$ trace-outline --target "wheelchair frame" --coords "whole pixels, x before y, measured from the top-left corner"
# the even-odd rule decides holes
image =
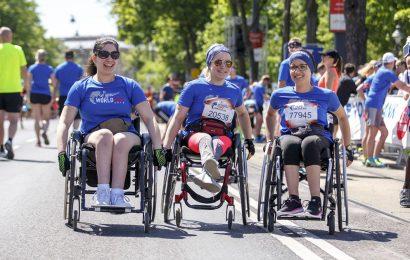
[[[150,225],[154,220],[155,216],[157,190],[156,185],[156,172],[153,165],[153,151],[150,136],[146,134],[139,135],[141,139],[141,145],[133,147],[130,152],[134,149],[137,149],[135,159],[128,163],[127,174],[135,173],[134,177],[130,174],[129,178],[133,177],[131,182],[134,186],[134,191],[125,191],[125,195],[135,196],[136,198],[140,197],[139,208],[131,208],[111,207],[107,206],[101,207],[88,207],[86,204],[86,194],[94,194],[95,189],[87,189],[86,185],[87,177],[87,170],[95,170],[96,164],[88,157],[90,150],[82,141],[82,134],[78,131],[74,131],[71,135],[67,148],[67,153],[70,160],[70,169],[66,175],[65,181],[64,204],[64,219],[68,220],[67,225],[77,232],[77,224],[80,220],[80,211],[87,211],[121,213],[143,213],[144,232],[149,233]],[[77,159],[81,164],[77,170],[76,163]],[[137,117],[136,124],[134,120],[134,125],[140,123]],[[77,209],[73,209],[75,204],[77,204]],[[137,130],[139,133],[139,126]]]
[[[322,171],[326,170],[326,177],[325,188],[319,190],[323,196],[323,202],[321,218],[314,218],[306,216],[277,216],[277,211],[282,207],[282,195],[287,192],[287,188],[283,183],[284,168],[281,149],[278,143],[279,137],[266,147],[264,156],[259,190],[257,216],[258,221],[263,220],[264,227],[268,227],[268,231],[272,232],[277,219],[306,220],[313,220],[326,221],[329,229],[329,234],[333,235],[335,231],[335,212],[336,210],[339,231],[343,231],[343,222],[348,226],[348,209],[347,186],[346,159],[346,155],[344,147],[342,153],[342,173],[341,170],[340,161],[339,140],[335,139],[333,145],[324,151],[326,152],[325,160],[322,160]],[[299,181],[307,180],[307,174],[299,174]],[[330,212],[326,215],[328,209]]]
[[[188,184],[189,174],[189,168],[202,168],[199,155],[194,154],[185,147],[181,147],[183,137],[179,134],[174,142],[172,150],[173,157],[172,160],[167,166],[163,186],[162,194],[161,209],[164,214],[164,221],[169,223],[171,210],[172,205],[174,217],[179,228],[182,218],[182,200],[190,208],[202,210],[212,210],[220,208],[226,200],[228,204],[226,208],[226,219],[228,222],[228,228],[232,229],[232,224],[235,219],[235,211],[234,198],[228,195],[228,184],[237,183],[239,189],[241,204],[243,225],[247,225],[247,219],[250,215],[248,185],[247,176],[246,148],[241,144],[240,134],[235,134],[233,141],[233,147],[236,151],[230,156],[225,154],[219,161],[219,169],[225,169],[221,191],[212,197],[203,197],[190,188]],[[181,194],[175,194],[176,181],[181,181]],[[191,204],[187,199],[189,194],[194,200],[201,204]]]

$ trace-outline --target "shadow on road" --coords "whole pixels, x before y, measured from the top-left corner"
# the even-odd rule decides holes
[[[237,222],[232,224],[232,229],[229,231],[227,223],[225,224],[207,223],[199,221],[189,220],[183,219],[181,225],[181,229],[199,231],[204,231],[213,232],[216,234],[229,236],[233,238],[244,238],[244,235],[249,234],[266,233],[265,231],[257,226],[256,223],[249,223],[245,226]]]
[[[56,161],[45,160],[41,160],[25,159],[13,159],[12,161],[22,162],[35,163],[56,163]]]
[[[337,232],[333,235],[329,235],[326,230],[315,230],[305,229],[312,233],[313,233],[321,238],[325,238],[327,240],[354,241],[368,241],[385,242],[389,242],[393,240],[398,238],[398,234],[393,232],[385,231],[378,231],[358,229],[350,229],[346,228],[343,232]]]
[[[143,225],[133,225],[111,224],[100,224],[100,225],[83,222],[79,222],[77,232],[95,236],[120,237],[150,237],[154,238],[175,239],[183,239],[189,237],[196,236],[176,227],[171,226],[167,225],[152,225],[150,230],[148,234],[144,232]]]

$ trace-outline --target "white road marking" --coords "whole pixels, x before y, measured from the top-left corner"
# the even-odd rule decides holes
[[[277,224],[278,223],[288,228],[299,235],[315,245],[328,254],[337,259],[354,259],[339,249],[324,240],[309,232],[305,230],[301,227],[294,223],[288,220],[277,220]],[[249,199],[250,205],[254,210],[257,210],[257,206],[258,202],[254,199],[250,197]],[[239,191],[231,186],[227,189],[235,196],[239,198],[240,196]],[[254,217],[252,220],[257,222],[257,217]],[[252,212],[252,214],[257,215]],[[240,207],[235,207],[238,208]]]
[[[27,143],[31,143],[36,141],[36,138],[32,138],[25,141]]]

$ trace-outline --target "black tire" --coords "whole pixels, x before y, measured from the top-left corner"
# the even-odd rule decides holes
[[[243,225],[247,225],[247,203],[248,199],[247,198],[246,180],[244,165],[244,161],[242,160],[246,160],[243,156],[242,149],[244,149],[240,143],[238,147],[237,148],[237,173],[239,178],[238,181],[239,190],[240,194],[241,208],[241,213],[242,217]]]
[[[282,193],[283,175],[283,168],[281,155],[277,155],[275,161],[275,169],[274,180],[276,183],[276,203],[277,211],[279,211],[281,209],[282,205],[282,197],[283,191]]]
[[[182,216],[182,214],[181,209],[177,208],[179,209],[176,209],[175,216],[176,226],[179,227],[181,226]]]
[[[329,235],[334,235],[335,231],[335,217],[334,212],[330,212],[328,216],[327,217],[327,223],[329,230]]]
[[[260,179],[258,197],[257,217],[258,222],[259,221],[261,221],[262,209],[262,204],[266,203],[264,202],[266,201],[262,200],[264,197],[264,192],[266,187],[265,185],[265,181],[266,173],[268,170],[269,158],[268,154],[265,153],[264,156],[263,161],[261,174]]]
[[[72,226],[73,225],[74,199],[75,193],[74,195],[75,183],[75,178],[76,178],[75,174],[76,168],[75,170],[76,164],[75,159],[72,159],[70,163],[69,180],[69,189],[68,208],[68,225]]]
[[[229,210],[228,215],[228,229],[230,230],[232,229],[233,219],[233,214],[232,210]]]
[[[342,188],[344,204],[345,216],[345,225],[348,226],[349,224],[349,218],[348,195],[347,179],[347,175],[346,170],[345,168],[342,173],[343,182]]]
[[[155,219],[156,205],[156,183],[154,167],[153,162],[153,155],[152,144],[150,141],[149,143],[145,145],[145,165],[144,169],[146,190],[146,194],[145,198],[147,202],[147,209],[148,213],[150,216],[149,221],[151,222]]]
[[[270,210],[268,216],[269,220],[268,218],[268,230],[269,232],[273,232],[274,230],[274,224],[276,221],[276,212],[275,214],[274,210]]]
[[[273,185],[273,174],[274,169],[273,166],[273,161],[269,159],[268,168],[268,169],[266,173],[265,183],[264,196],[263,217],[263,226],[266,228],[268,224],[268,217],[269,209],[271,208],[271,204],[270,201],[275,188]]]
[[[150,213],[147,208],[147,210],[145,210],[143,218],[144,218],[144,231],[145,233],[149,233],[150,229],[150,225],[151,221],[150,217]]]
[[[78,230],[77,226],[78,222],[78,212],[76,209],[73,213],[73,221],[72,219],[73,226],[73,230],[76,231]]]
[[[175,173],[171,172],[171,167],[168,167],[166,171],[165,177],[166,181],[166,189],[164,197],[164,222],[168,223],[170,219],[170,215],[173,203],[175,190],[176,182],[176,178]],[[172,162],[171,165],[172,167]]]
[[[68,217],[69,198],[69,178],[70,172],[68,172],[65,177],[65,181],[64,196],[63,214],[64,219],[65,221]]]
[[[335,173],[334,178],[335,176],[335,181],[336,187],[335,185],[336,191],[336,207],[338,227],[339,231],[343,231],[343,226],[342,205],[341,186],[340,162],[339,157],[339,147],[338,144],[335,148],[334,156],[335,158]]]

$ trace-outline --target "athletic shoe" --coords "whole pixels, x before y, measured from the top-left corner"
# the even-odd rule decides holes
[[[382,166],[375,161],[374,158],[368,158],[366,161],[365,166],[368,167],[372,167],[381,168]]]
[[[217,161],[216,160],[212,158],[208,158],[207,161],[206,159],[203,165],[203,168],[212,178],[216,180],[220,179],[221,176],[219,171],[218,166],[219,165]]]
[[[116,194],[111,193],[111,206],[118,207],[128,208],[132,208],[132,206],[128,197],[124,196],[124,193]]]
[[[14,154],[12,146],[12,143],[9,139],[4,145],[4,146],[7,151],[6,158],[12,160],[14,158]]]
[[[305,215],[309,217],[317,218],[321,218],[322,212],[321,202],[320,198],[313,198],[311,199],[313,200],[309,201],[308,206],[305,212]]]
[[[0,157],[6,157],[6,152],[3,146],[0,146]]]
[[[50,143],[47,135],[45,132],[42,134],[43,140],[44,138],[44,143],[45,145],[49,145]]]
[[[410,189],[402,189],[400,193],[400,205],[403,207],[410,207]]]
[[[216,193],[220,191],[221,187],[221,186],[204,171],[200,171],[202,172],[199,174],[193,175],[193,182],[200,187],[212,193]]]
[[[256,137],[254,141],[256,143],[264,143],[266,140],[265,136],[261,135],[260,135]]]
[[[376,167],[380,168],[384,168],[385,166],[385,164],[381,161],[380,160],[378,157],[374,157],[374,160],[378,166]]]
[[[97,190],[93,196],[92,201],[92,206],[94,207],[109,206],[110,204],[110,190],[108,189],[98,189],[97,187]]]
[[[367,159],[364,155],[360,155],[362,156],[359,156],[358,160],[360,160],[364,166],[366,163]]]
[[[300,199],[290,198],[288,198],[283,204],[281,208],[277,213],[278,216],[285,216],[283,215],[291,216],[295,216],[301,213],[303,213],[304,210],[303,209]]]

